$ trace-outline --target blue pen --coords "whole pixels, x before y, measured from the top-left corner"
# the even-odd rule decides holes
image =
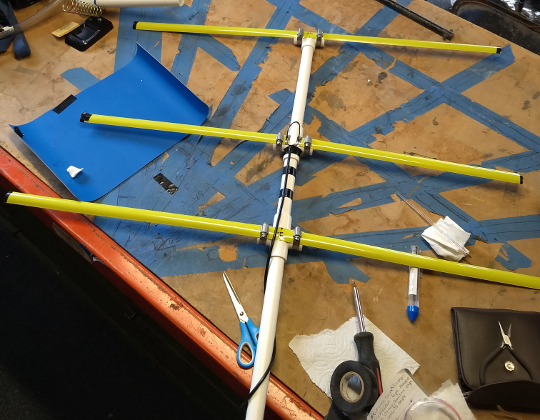
[[[417,267],[409,267],[409,281],[408,300],[407,313],[409,318],[413,323],[419,315],[419,280],[421,276],[421,270]],[[418,246],[412,244],[411,248],[411,252],[414,254],[420,255],[420,250]]]

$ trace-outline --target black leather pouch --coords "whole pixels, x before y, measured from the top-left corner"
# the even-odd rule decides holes
[[[459,383],[468,404],[476,408],[495,409],[498,405],[507,410],[540,412],[540,313],[505,310],[466,308],[452,308],[451,313],[458,372]],[[501,326],[505,334],[510,336],[511,348],[504,346]]]

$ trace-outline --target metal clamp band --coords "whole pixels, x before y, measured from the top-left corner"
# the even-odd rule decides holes
[[[266,241],[268,236],[269,230],[269,226],[267,222],[265,222],[261,225],[260,234],[260,238],[259,236],[260,241]]]
[[[298,226],[294,228],[293,235],[293,243],[292,248],[296,250],[301,250],[301,247],[300,242],[302,234],[301,230],[302,229]]]
[[[285,174],[287,173],[292,176],[296,177],[297,171],[296,167],[290,166],[288,172],[287,171],[285,166],[283,169],[283,174]]]
[[[304,35],[304,30],[301,28],[299,28],[295,39],[294,40],[294,45],[300,45],[302,44],[302,40]]]
[[[280,131],[276,136],[276,142],[274,148],[274,149],[278,151],[282,151],[282,149],[284,141],[284,137],[282,133]]]
[[[323,37],[324,33],[323,33],[322,29],[318,28],[316,34],[317,35],[316,42],[316,47],[324,48],[324,41]]]
[[[307,135],[306,135],[304,139],[304,153],[308,155],[312,154],[312,150],[311,147],[312,143],[312,139],[311,136]]]
[[[293,192],[291,189],[287,188],[286,189],[282,189],[281,188],[279,197],[285,197],[290,199],[293,200]]]

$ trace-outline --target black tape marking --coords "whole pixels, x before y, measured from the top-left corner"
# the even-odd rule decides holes
[[[76,96],[70,95],[61,103],[56,107],[52,110],[56,113],[59,114],[62,112],[73,103],[78,98],[74,97]]]
[[[291,154],[295,154],[299,156],[302,154],[302,149],[293,145],[292,146],[288,146],[284,151],[284,154],[286,154],[288,153],[288,149],[290,149]]]
[[[288,170],[289,175],[296,177],[297,169],[294,167],[289,166],[289,172]],[[285,175],[287,171],[285,166],[283,169],[283,174]]]
[[[24,135],[18,126],[14,126],[13,129],[16,134],[21,138],[23,138]]]
[[[80,122],[88,122],[90,118],[92,115],[93,114],[86,113],[82,113],[80,118]]]
[[[290,189],[286,188],[285,190],[280,190],[280,194],[279,197],[286,197],[291,199],[292,201],[293,199],[293,191]]]
[[[178,191],[178,187],[176,186],[161,173],[160,173],[155,176],[152,178],[168,192],[172,195],[173,194],[177,191]]]

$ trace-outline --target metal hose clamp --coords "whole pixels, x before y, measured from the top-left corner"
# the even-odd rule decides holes
[[[298,226],[297,225],[294,229],[293,234],[293,241],[292,248],[296,250],[301,250],[300,239],[301,241],[302,232],[300,227]]]
[[[311,155],[313,151],[311,148],[312,143],[312,139],[310,135],[306,135],[304,139],[304,153],[307,155]]]
[[[304,35],[304,30],[301,28],[299,28],[297,32],[296,38],[294,40],[294,45],[300,45],[302,44],[302,40]]]
[[[316,46],[322,48],[324,47],[324,41],[323,37],[324,33],[323,33],[322,29],[318,28],[316,34],[317,38],[316,39]]]
[[[283,146],[284,138],[283,134],[281,132],[276,135],[276,142],[274,148],[274,149],[278,151],[282,151]]]
[[[260,240],[262,242],[266,242],[268,236],[269,230],[269,226],[267,222],[265,222],[261,225],[259,241]]]

